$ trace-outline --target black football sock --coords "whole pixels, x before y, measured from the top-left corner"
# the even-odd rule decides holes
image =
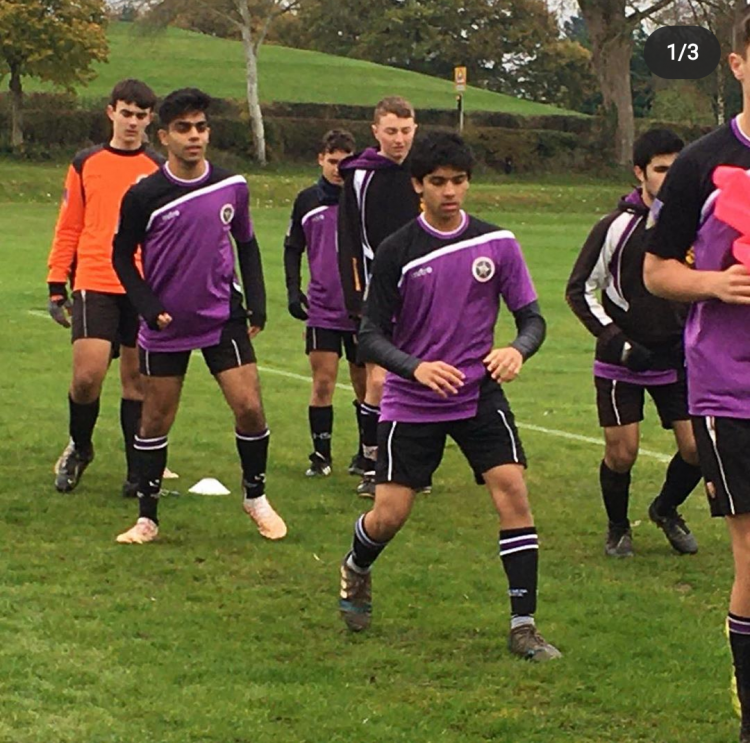
[[[134,441],[139,429],[142,406],[142,401],[122,398],[120,406],[120,419],[125,447],[127,470],[127,480],[131,482],[134,478]]]
[[[604,505],[611,525],[624,528],[629,528],[628,512],[629,490],[631,479],[631,472],[619,473],[611,470],[602,459],[600,467],[600,481]]]
[[[69,394],[69,413],[70,419],[69,428],[70,436],[73,441],[76,448],[80,451],[87,451],[91,449],[93,432],[99,414],[100,402],[98,398],[94,401],[90,403],[76,403]]]
[[[358,400],[354,400],[353,403],[355,410],[357,424],[358,438],[358,449],[357,454],[359,457],[363,457],[363,427],[361,405]]]
[[[380,413],[380,407],[362,403],[361,407],[362,421],[362,445],[364,456],[368,461],[367,469],[374,472],[377,459],[377,432]]]
[[[134,441],[134,465],[138,483],[137,496],[139,500],[139,517],[146,517],[158,525],[158,503],[163,473],[167,463],[168,443],[167,436],[147,438],[136,435]]]
[[[743,730],[750,731],[750,618],[738,616],[730,612],[728,616],[729,640],[732,653],[737,685],[737,693],[741,708],[742,724]]]
[[[530,622],[536,610],[536,605],[538,574],[538,538],[536,528],[532,527],[503,530],[499,532],[499,552],[508,582],[508,594],[510,598],[512,626]]]
[[[660,494],[656,501],[656,510],[658,515],[666,516],[674,512],[687,498],[699,482],[701,478],[701,472],[700,467],[686,462],[678,451],[668,465],[665,481]]]
[[[352,568],[361,572],[365,572],[368,570],[388,544],[390,540],[383,542],[378,542],[370,538],[365,529],[364,525],[365,515],[363,514],[355,523],[352,549],[347,558],[348,563]]]
[[[236,431],[236,444],[241,462],[245,499],[252,499],[262,497],[265,493],[265,477],[268,455],[268,450],[270,438],[270,432],[267,428],[261,432],[249,434]]]
[[[317,407],[310,406],[308,411],[310,428],[313,446],[315,452],[327,461],[331,461],[331,445],[333,426],[333,406]]]

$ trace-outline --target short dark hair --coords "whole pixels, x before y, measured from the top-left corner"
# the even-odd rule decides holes
[[[157,97],[153,90],[145,83],[136,79],[129,78],[121,81],[116,84],[111,92],[108,104],[115,108],[118,101],[133,104],[143,109],[154,109],[157,101]]]
[[[323,137],[320,143],[319,150],[319,154],[327,154],[337,151],[341,151],[351,153],[355,151],[355,141],[353,136],[349,131],[342,129],[331,129]]]
[[[390,113],[395,115],[399,118],[415,118],[415,113],[414,108],[410,102],[404,98],[399,96],[389,96],[380,100],[375,107],[373,117],[373,123],[378,124],[381,117]]]
[[[182,88],[172,92],[163,99],[158,111],[161,128],[168,128],[169,124],[180,116],[190,113],[206,112],[210,106],[212,101],[211,96],[196,88]]]
[[[744,58],[746,55],[747,49],[750,44],[750,7],[746,6],[737,16],[732,32],[732,51],[740,55]]]
[[[668,129],[658,128],[649,130],[638,137],[634,144],[633,153],[633,164],[644,170],[655,156],[678,153],[684,148],[685,143],[676,133]]]
[[[449,167],[459,171],[465,171],[470,179],[475,160],[471,149],[465,142],[462,137],[454,132],[448,131],[435,130],[417,138],[411,153],[410,162],[411,175],[420,182],[428,175],[441,167]]]

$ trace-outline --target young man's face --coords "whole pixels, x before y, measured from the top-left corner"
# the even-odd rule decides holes
[[[189,112],[179,116],[170,123],[167,129],[159,129],[159,135],[161,142],[167,149],[170,155],[175,157],[187,166],[194,165],[204,160],[210,132],[205,112]]]
[[[417,127],[414,121],[413,117],[401,118],[391,112],[381,116],[376,124],[372,125],[373,134],[380,146],[380,152],[389,159],[399,164],[406,158],[410,150]]]
[[[341,161],[353,153],[341,150],[336,150],[332,152],[326,152],[318,154],[318,162],[321,167],[323,177],[329,182],[335,185],[342,185],[343,181],[339,173],[338,167]]]
[[[638,166],[634,166],[634,172],[642,187],[647,205],[650,205],[656,197],[670,168],[677,156],[677,153],[663,154],[654,156],[646,166],[645,171]]]
[[[453,221],[457,218],[469,187],[469,178],[467,172],[450,167],[439,167],[425,177],[422,182],[412,179],[415,190],[421,195],[427,217],[434,223],[444,223]]]
[[[139,148],[144,139],[144,134],[153,117],[151,109],[142,109],[134,103],[118,100],[113,108],[112,104],[107,106],[107,114],[113,125],[113,140],[116,146],[124,148]]]

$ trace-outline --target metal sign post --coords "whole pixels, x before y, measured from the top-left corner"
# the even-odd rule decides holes
[[[459,117],[459,132],[462,132],[464,127],[464,117],[463,94],[466,89],[467,79],[467,69],[463,66],[458,66],[454,68],[454,87],[457,94],[457,106]]]

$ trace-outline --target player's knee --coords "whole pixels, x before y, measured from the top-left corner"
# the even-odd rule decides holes
[[[137,372],[132,374],[123,375],[121,380],[122,384],[122,392],[124,398],[137,400],[143,398],[143,391],[140,373]]]
[[[71,387],[71,393],[74,400],[79,403],[89,403],[95,401],[100,396],[103,378],[97,370],[87,369],[75,371]]]
[[[264,430],[266,426],[264,414],[261,406],[253,401],[245,401],[234,410],[238,430],[248,433],[256,432]]]
[[[315,379],[313,384],[312,399],[312,405],[315,407],[323,407],[331,405],[335,387],[335,381],[327,377]]]
[[[679,449],[681,458],[687,463],[694,466],[699,466],[700,462],[696,443],[693,441],[691,442],[682,444]]]
[[[502,521],[515,523],[526,520],[531,519],[531,509],[525,484],[521,483],[520,485],[513,483],[497,489],[493,489],[493,499],[496,505],[498,513]]]
[[[605,461],[608,467],[612,470],[619,473],[625,473],[631,470],[637,460],[638,448],[626,442],[619,442],[607,446],[605,454]]]

